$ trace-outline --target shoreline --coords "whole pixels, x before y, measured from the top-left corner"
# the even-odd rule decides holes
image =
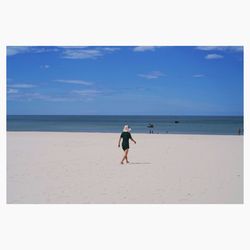
[[[6,131],[6,133],[78,133],[85,134],[83,133],[90,134],[119,134],[123,131],[119,132],[103,132],[95,131],[97,132],[83,131],[35,131],[29,130],[31,131],[21,130],[23,131],[18,130],[14,131],[10,130],[12,131]],[[241,135],[234,133],[236,134],[215,134],[189,133],[151,133],[135,132],[137,133],[131,132],[131,134],[140,135],[177,135],[184,136],[188,135],[195,136],[244,136],[244,134],[239,134]]]

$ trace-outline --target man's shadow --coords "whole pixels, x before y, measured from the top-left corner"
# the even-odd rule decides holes
[[[133,165],[146,164],[152,164],[149,162],[129,162],[129,164]]]

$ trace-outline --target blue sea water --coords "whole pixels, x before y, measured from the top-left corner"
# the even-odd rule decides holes
[[[238,129],[243,129],[243,116],[126,116],[86,115],[7,115],[7,131],[54,131],[77,132],[120,132],[125,124],[128,124],[132,129],[132,133],[149,133],[148,123],[154,124],[153,132],[163,134],[169,133],[172,134],[218,134],[231,135],[238,134]]]

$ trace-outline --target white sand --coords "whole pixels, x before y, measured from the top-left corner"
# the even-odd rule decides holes
[[[7,132],[7,203],[14,203],[144,203],[243,203],[243,136],[182,135],[133,134],[133,138],[138,141],[136,145],[131,142],[129,156],[130,164],[121,165],[120,163],[123,153],[122,149],[117,147],[119,134],[103,133],[72,133],[50,132]]]

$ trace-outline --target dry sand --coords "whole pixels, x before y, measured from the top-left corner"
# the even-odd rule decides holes
[[[72,133],[52,132],[7,132],[7,203],[29,203],[33,204],[42,203],[243,203],[243,136],[195,135],[179,135],[137,134],[132,135],[137,142],[135,146],[131,141],[129,156],[130,164],[119,164],[123,154],[122,149],[117,147],[119,134],[111,133],[82,133],[76,132]]]

